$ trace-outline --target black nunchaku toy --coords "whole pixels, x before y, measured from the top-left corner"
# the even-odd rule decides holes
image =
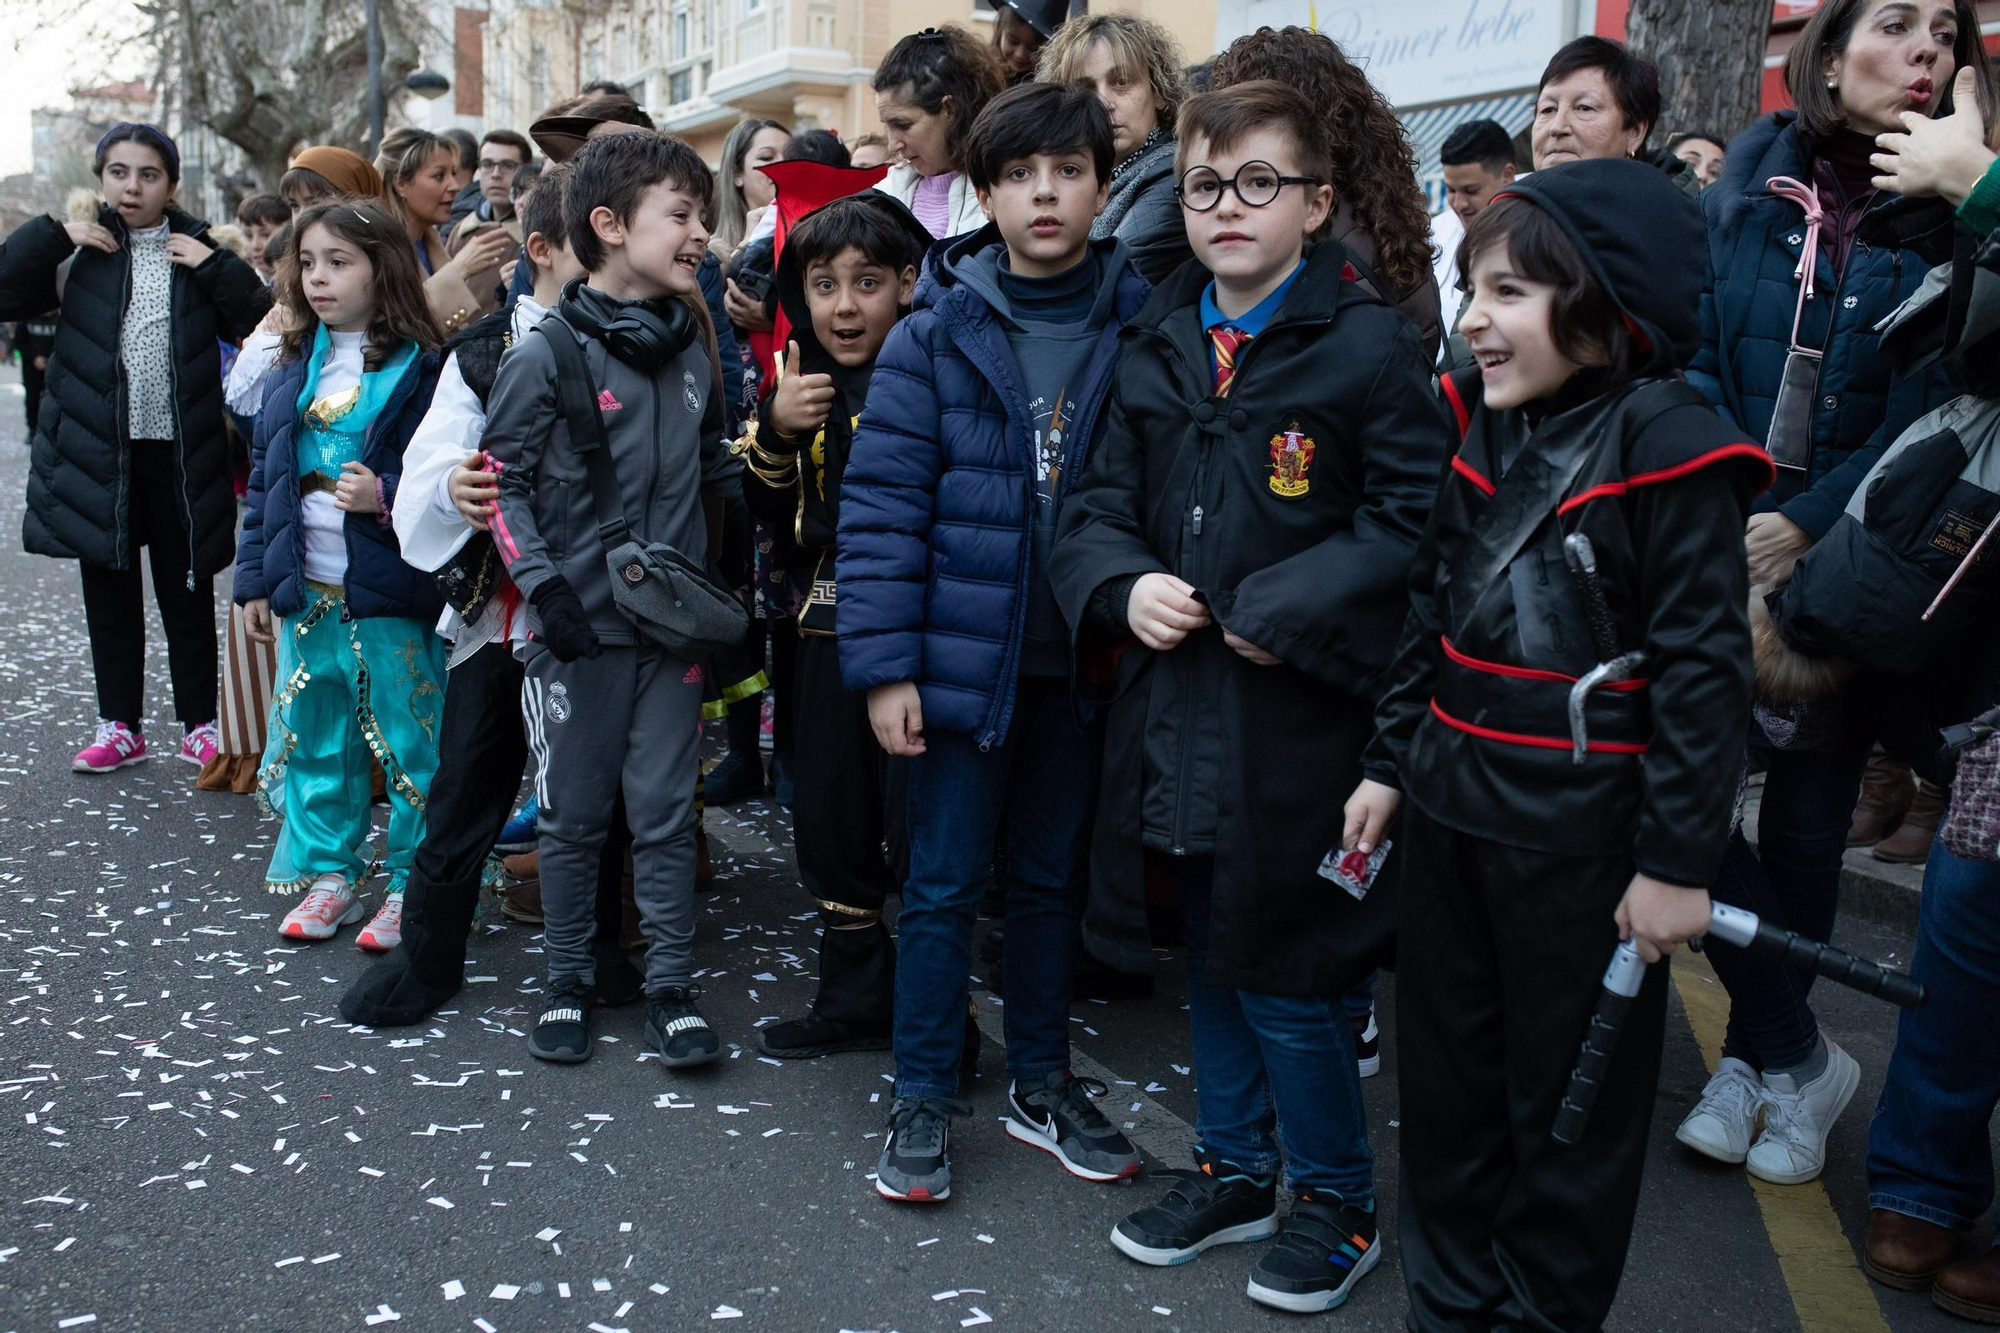
[[[1778,958],[1791,965],[1904,1008],[1920,1007],[1927,998],[1924,985],[1908,975],[1839,949],[1766,924],[1757,915],[1730,905],[1711,903],[1709,935],[1739,947]],[[1559,1144],[1576,1145],[1581,1139],[1628,1014],[1648,969],[1633,941],[1620,942],[1603,977],[1602,990],[1574,1066],[1550,1136]]]
[[[1911,977],[1833,947],[1763,923],[1755,914],[1733,906],[1711,903],[1709,934],[1739,947],[1780,958],[1793,966],[1909,1009],[1925,1002],[1925,988]],[[1570,1146],[1580,1142],[1630,1008],[1641,987],[1647,968],[1633,940],[1618,945],[1603,977],[1602,990],[1577,1058],[1551,1134],[1556,1142]],[[1645,663],[1642,652],[1618,652],[1615,625],[1599,576],[1594,550],[1588,537],[1578,532],[1564,539],[1564,555],[1582,604],[1599,665],[1575,682],[1568,699],[1574,763],[1583,764],[1589,748],[1584,708],[1590,691],[1601,686],[1633,678]]]
[[[1574,683],[1568,698],[1568,715],[1572,744],[1572,764],[1583,765],[1588,755],[1588,731],[1585,710],[1590,693],[1598,688],[1633,679],[1646,663],[1643,652],[1622,653],[1618,650],[1615,622],[1600,580],[1594,548],[1589,538],[1580,532],[1569,535],[1563,542],[1564,556],[1580,598],[1598,664]]]

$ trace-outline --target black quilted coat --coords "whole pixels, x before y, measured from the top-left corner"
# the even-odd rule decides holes
[[[0,319],[27,318],[57,305],[57,269],[75,252],[60,300],[62,312],[47,373],[46,396],[33,442],[22,546],[31,552],[117,569],[132,567],[130,464],[120,332],[129,295],[130,263],[125,228],[114,209],[103,207],[98,220],[121,244],[116,254],[72,246],[61,222],[46,216],[30,219],[0,243]],[[172,266],[172,368],[179,439],[175,445],[192,577],[210,577],[233,561],[235,508],[224,423],[219,338],[236,343],[253,330],[270,305],[269,294],[248,264],[219,246],[199,267]],[[207,242],[207,223],[171,207],[166,216],[172,230]]]

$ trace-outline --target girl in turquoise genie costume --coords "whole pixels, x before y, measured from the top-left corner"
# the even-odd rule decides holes
[[[275,292],[290,325],[257,420],[250,491],[233,590],[252,639],[278,643],[277,693],[258,788],[260,798],[284,820],[266,880],[273,892],[307,891],[280,927],[285,938],[324,940],[363,915],[358,888],[370,872],[370,758],[384,770],[390,803],[383,903],[356,943],[383,952],[399,942],[403,884],[424,828],[425,798],[435,769],[444,666],[441,640],[431,631],[443,603],[431,578],[403,563],[389,519],[406,443],[429,405],[439,369],[439,335],[423,298],[421,275],[403,229],[372,203],[343,199],[310,207],[295,221],[292,244],[279,263]]]

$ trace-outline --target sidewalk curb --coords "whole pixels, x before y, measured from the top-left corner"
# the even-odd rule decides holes
[[[1924,866],[1892,864],[1875,859],[1868,847],[1855,847],[1845,851],[1840,883],[1840,909],[1874,922],[1914,931],[1918,918]],[[1757,848],[1756,818],[1761,799],[1761,787],[1754,787],[1745,795],[1743,831],[1753,850]]]

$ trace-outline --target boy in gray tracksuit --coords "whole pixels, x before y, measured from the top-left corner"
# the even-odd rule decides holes
[[[708,172],[691,147],[664,136],[632,134],[594,139],[575,158],[564,205],[574,253],[589,275],[568,286],[556,310],[502,359],[491,400],[484,445],[499,467],[499,501],[492,532],[509,575],[530,607],[535,631],[524,646],[523,717],[535,761],[548,992],[529,1039],[532,1055],[571,1063],[589,1056],[593,929],[599,853],[621,782],[632,832],[636,896],[649,946],[645,963],[649,1042],[670,1067],[714,1060],[720,1043],[696,1007],[691,981],[701,668],[644,639],[614,601],[587,463],[564,413],[554,338],[580,343],[627,525],[636,540],[669,543],[700,565],[708,546],[703,497],[740,489],[740,465],[726,448],[723,404],[709,346],[684,296],[700,300],[695,275],[707,237],[699,221],[710,187]]]

